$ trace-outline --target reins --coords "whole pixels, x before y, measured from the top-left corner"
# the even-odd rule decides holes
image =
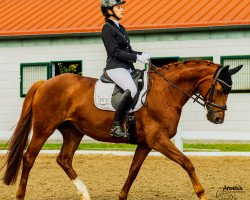
[[[200,93],[199,95],[195,93],[192,95],[188,93],[174,83],[165,76],[159,71],[155,65],[150,62],[149,63],[149,69],[151,69],[159,75],[167,82],[180,91],[184,94],[188,96],[189,98],[193,99],[193,103],[197,102],[199,104],[205,108],[206,108],[206,106],[210,106],[222,109],[220,110],[214,111],[210,109],[207,107],[207,110],[212,113],[219,112],[222,110],[227,110],[227,107],[225,106],[220,105],[216,104],[211,101],[213,96],[214,91],[215,83],[221,79],[218,80],[218,78],[220,71],[217,73],[215,79],[213,79],[213,82],[211,86],[205,96],[205,98],[201,97]],[[206,99],[206,98],[209,93],[209,97],[207,102]],[[196,97],[193,97],[194,96]]]

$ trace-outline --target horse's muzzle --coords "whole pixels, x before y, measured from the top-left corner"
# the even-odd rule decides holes
[[[214,113],[208,112],[207,115],[207,119],[211,122],[215,124],[222,124],[224,121],[224,112],[222,111],[220,112]]]

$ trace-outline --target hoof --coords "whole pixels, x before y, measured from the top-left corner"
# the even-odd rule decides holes
[[[82,193],[78,194],[80,195],[80,200],[91,200],[90,197],[84,197]]]
[[[208,200],[207,196],[205,195],[206,194],[202,195],[200,199],[203,200]]]
[[[119,196],[119,200],[127,200],[127,196]]]
[[[22,196],[22,197],[17,195],[16,198],[16,200],[24,200],[24,196]]]

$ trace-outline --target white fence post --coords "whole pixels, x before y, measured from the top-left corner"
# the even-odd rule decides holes
[[[174,138],[176,148],[177,147],[182,153],[183,151],[183,141],[182,134],[183,130],[179,127],[177,128],[177,132]]]

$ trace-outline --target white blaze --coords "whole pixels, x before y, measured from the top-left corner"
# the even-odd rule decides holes
[[[72,180],[74,184],[83,198],[82,200],[91,200],[86,186],[85,185],[78,176],[75,180]]]

